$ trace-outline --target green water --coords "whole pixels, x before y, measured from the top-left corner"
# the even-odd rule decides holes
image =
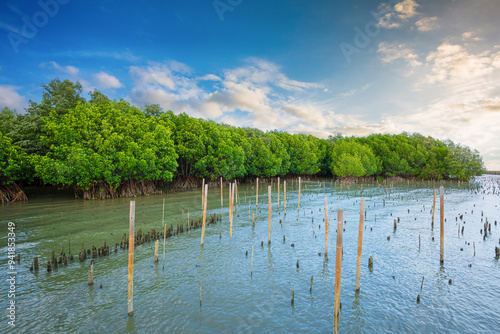
[[[62,196],[37,196],[25,202],[0,206],[0,306],[4,311],[0,326],[1,333],[50,333],[54,332],[101,333],[251,333],[332,332],[333,318],[337,209],[344,210],[344,219],[340,332],[351,333],[495,333],[500,327],[500,275],[499,260],[495,258],[495,246],[499,246],[500,233],[495,221],[500,222],[500,176],[478,177],[479,192],[471,192],[468,184],[445,183],[445,211],[444,266],[439,264],[439,209],[433,230],[430,225],[433,191],[439,184],[405,182],[383,184],[343,185],[328,180],[320,186],[317,182],[303,182],[300,208],[297,212],[298,192],[297,182],[287,181],[287,210],[284,214],[282,185],[278,210],[276,182],[272,188],[272,244],[268,245],[268,220],[267,185],[261,182],[257,210],[253,186],[239,185],[239,199],[234,218],[233,237],[229,234],[228,209],[228,187],[224,187],[224,207],[221,211],[220,188],[209,189],[208,214],[222,214],[222,221],[207,227],[204,248],[200,247],[201,228],[166,239],[165,266],[162,270],[162,241],[160,241],[160,263],[154,264],[154,242],[136,246],[134,266],[134,316],[127,316],[127,251],[113,248],[128,231],[130,198],[101,201],[84,201]],[[201,190],[136,198],[136,231],[162,230],[162,205],[165,198],[165,220],[168,225],[186,223],[188,210],[192,219],[199,219],[202,213]],[[22,254],[20,263],[15,262],[16,280],[15,298],[8,298],[8,222],[15,222],[16,254]],[[361,291],[355,294],[355,281],[360,198],[365,198],[366,213],[361,274]],[[78,262],[79,247],[102,246],[104,239],[111,249],[111,255],[95,259],[93,286],[87,283],[89,260]],[[46,267],[52,251],[69,253],[68,234],[71,239],[71,251],[75,260],[48,273]],[[328,199],[329,231],[328,259],[325,257],[324,196]],[[8,302],[15,299],[15,328],[8,324]],[[484,240],[481,231],[486,217],[491,224],[491,233]],[[29,268],[35,255],[40,258],[40,271],[31,273]],[[253,272],[250,276],[252,245],[254,249]],[[369,256],[374,258],[373,269],[367,266]],[[395,233],[393,221],[399,217],[400,222]],[[252,227],[251,212],[255,212],[255,227]],[[202,287],[202,303],[200,307],[200,280]],[[294,306],[290,303],[293,290],[295,297]],[[310,294],[311,275],[314,286]],[[419,293],[421,297],[420,303],[415,302]]]

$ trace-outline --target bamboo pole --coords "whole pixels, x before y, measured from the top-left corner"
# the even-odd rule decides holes
[[[165,258],[165,249],[166,233],[166,225],[164,222],[163,244],[163,264],[162,266],[164,270]],[[188,212],[188,222],[189,220],[189,210]],[[188,229],[189,231],[189,228]]]
[[[204,195],[205,185],[205,180],[203,177],[202,184],[202,198],[201,196],[202,204],[202,208],[203,210],[204,203],[204,199],[205,193]]]
[[[259,178],[256,178],[256,207],[258,207],[258,192]]]
[[[440,263],[443,264],[444,262],[444,188],[442,185],[440,188]]]
[[[328,223],[327,204],[327,199],[326,195],[324,199],[325,201],[325,210],[324,208],[325,214],[325,257],[327,257],[328,249],[328,236],[329,238],[328,228],[329,224]]]
[[[356,286],[355,290],[358,291],[360,290],[360,271],[362,252],[363,227],[364,223],[364,218],[363,214],[364,208],[364,198],[361,199],[360,208],[360,219],[359,224],[358,245],[357,265],[356,278]]]
[[[233,208],[232,211],[234,217],[234,211],[235,203],[237,206],[237,190],[236,192],[237,186],[236,181],[233,182],[232,195],[232,206]]]
[[[238,191],[237,181],[235,179],[234,185],[235,183],[235,191],[234,189],[235,195],[234,195],[236,200],[235,202],[237,206],[239,202],[239,198]]]
[[[268,222],[268,244],[272,243],[271,242],[271,186],[268,186],[268,217],[269,215]]]
[[[93,275],[94,269],[93,264],[94,266],[94,260],[91,260],[91,263],[89,267],[88,274],[88,285],[92,285],[93,283]]]
[[[436,195],[436,189],[434,189],[433,207],[432,212],[432,219],[431,226],[433,229],[434,221],[435,211]]]
[[[223,206],[223,184],[222,177],[220,178],[220,182],[221,198],[221,209]]]
[[[162,269],[164,269],[165,257],[165,249],[166,231],[166,225],[164,221],[164,216],[165,202],[165,198],[163,198],[162,213],[162,224],[164,225],[163,242],[163,260]]]
[[[342,251],[343,249],[342,243],[343,243],[342,233],[343,229],[342,223],[343,219],[343,211],[339,209],[338,213],[337,224],[337,246],[336,253],[335,276],[335,286],[334,309],[334,328],[338,329],[339,325],[340,300],[341,282]]]
[[[128,310],[128,314],[129,316],[133,315],[133,279],[134,257],[134,235],[135,213],[135,201],[130,201],[129,226],[129,238],[128,275],[128,300],[127,304]]]
[[[279,210],[280,200],[280,177],[278,177],[278,192],[277,207]]]
[[[301,177],[299,177],[299,185],[298,200],[298,211],[300,211],[300,203],[301,187]]]
[[[253,213],[252,211],[252,225],[254,228],[255,224],[254,211]]]
[[[205,245],[204,244],[205,225],[206,221],[206,213],[207,201],[208,185],[205,185],[204,194],[203,214],[202,223],[202,227],[201,242],[201,246]]]
[[[286,179],[284,182],[284,207],[286,213]]]
[[[159,261],[159,255],[158,251],[159,245],[159,240],[156,240],[155,243],[154,260],[155,263]]]
[[[68,251],[71,256],[71,249],[70,245],[71,247],[70,242],[70,232],[68,232],[68,236],[69,250]]]
[[[233,183],[230,183],[229,186],[229,211],[230,229],[230,236],[232,237],[233,216],[233,208],[232,195]]]

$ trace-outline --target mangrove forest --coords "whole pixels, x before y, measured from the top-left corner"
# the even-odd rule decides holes
[[[32,185],[72,189],[77,197],[88,199],[130,196],[152,193],[157,187],[170,183],[179,188],[197,184],[199,180],[238,179],[298,175],[345,178],[350,177],[367,177],[382,178],[396,176],[407,178],[467,180],[486,171],[479,151],[447,140],[443,141],[416,133],[388,134],[373,134],[366,137],[345,137],[339,134],[323,139],[304,134],[292,134],[277,130],[265,132],[254,128],[237,127],[163,110],[159,105],[149,104],[140,109],[123,100],[112,100],[97,90],[90,92],[88,100],[82,95],[82,84],[56,78],[48,84],[43,84],[43,97],[40,102],[30,101],[25,114],[5,107],[0,114],[0,195],[2,202],[27,199],[22,188]]]

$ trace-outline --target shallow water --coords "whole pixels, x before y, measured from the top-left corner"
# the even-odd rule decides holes
[[[498,192],[499,176],[477,178],[485,193],[470,192],[468,184],[445,183],[445,210],[444,266],[440,266],[439,217],[439,195],[437,199],[434,229],[430,227],[433,191],[440,184],[395,182],[385,193],[385,184],[343,185],[327,181],[320,187],[317,182],[302,182],[300,213],[297,209],[298,192],[297,183],[287,182],[287,210],[284,216],[282,184],[278,210],[276,183],[272,191],[272,244],[267,245],[268,229],[267,184],[260,184],[258,211],[256,211],[254,186],[239,185],[239,204],[234,216],[233,237],[229,235],[227,185],[224,189],[222,221],[207,227],[204,248],[200,247],[201,228],[166,240],[165,270],[162,269],[162,243],[160,239],[160,263],[153,262],[154,242],[136,246],[134,268],[134,315],[127,316],[127,273],[128,255],[126,250],[113,251],[114,246],[128,230],[129,199],[86,201],[59,196],[40,196],[27,202],[0,206],[0,307],[4,310],[0,325],[0,332],[31,333],[67,332],[86,333],[235,333],[304,333],[333,332],[333,316],[337,209],[344,210],[344,218],[340,333],[496,333],[500,327],[500,260],[495,259],[495,246],[499,246],[500,198]],[[201,190],[136,198],[136,231],[162,230],[162,202],[165,197],[165,221],[170,225],[186,221],[188,209],[192,218],[201,217]],[[21,254],[21,263],[16,265],[16,328],[7,324],[8,291],[7,225],[10,220],[16,224],[16,252]],[[102,246],[104,239],[111,248],[111,256],[95,259],[93,286],[87,284],[89,259],[82,263],[77,260],[80,247]],[[361,271],[361,291],[355,294],[355,283],[360,200],[364,197],[366,213]],[[68,233],[75,260],[48,273],[45,268],[52,251],[68,253]],[[218,188],[209,190],[208,213],[221,213],[220,192]],[[329,234],[328,258],[325,257],[324,195],[328,198]],[[491,234],[484,239],[480,231],[486,218],[492,224]],[[34,256],[40,256],[40,271],[31,273],[29,269]],[[254,248],[253,274],[250,275],[252,245]],[[370,255],[375,260],[372,270],[367,265]],[[393,221],[399,217],[400,222],[395,233]],[[255,227],[252,227],[251,212],[255,212]],[[465,226],[463,235],[458,233],[459,225]],[[200,308],[200,280],[202,285],[202,304]],[[290,303],[293,290],[295,294],[294,307]],[[312,294],[309,290],[311,275],[313,279]],[[418,294],[422,294],[420,303],[415,302]]]

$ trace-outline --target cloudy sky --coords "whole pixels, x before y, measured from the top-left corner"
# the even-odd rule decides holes
[[[4,0],[0,5],[0,108],[7,106],[23,112],[29,100],[41,101],[41,85],[57,77],[81,82],[86,93],[95,87],[113,99],[124,99],[139,107],[147,103],[158,103],[165,109],[239,126],[249,126],[267,130],[275,129],[312,134],[323,138],[336,133],[360,136],[376,133],[418,132],[441,139],[448,139],[478,149],[483,156],[488,169],[500,171],[500,0],[401,0],[381,2],[372,0],[330,1],[193,0],[131,1],[58,0],[24,1]]]

